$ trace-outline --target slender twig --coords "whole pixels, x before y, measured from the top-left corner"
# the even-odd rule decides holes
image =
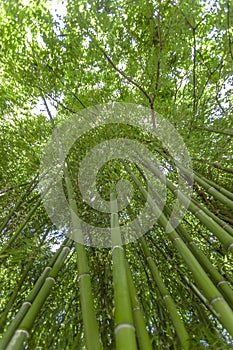
[[[54,97],[50,94],[49,93],[45,93],[43,89],[39,86],[35,86],[40,92],[41,96],[44,95],[44,96],[46,95],[55,102],[63,108],[69,112],[73,114],[75,114],[78,112],[76,111],[75,111],[66,106],[61,102]]]
[[[231,25],[230,24],[230,3],[231,2],[227,1],[227,31],[228,35],[229,47],[230,55],[233,61],[233,53],[232,44],[232,40],[230,32]]]
[[[147,91],[137,82],[133,79],[127,75],[120,69],[116,66],[112,60],[107,54],[100,46],[99,48],[104,56],[113,68],[123,77],[130,83],[135,86],[145,95],[149,102],[151,109],[151,115],[153,126],[154,127],[156,127],[155,117],[154,106],[154,102],[151,98]]]
[[[107,60],[115,70],[129,82],[133,85],[135,86],[145,95],[151,105],[151,103],[152,101],[150,96],[144,88],[137,82],[127,75],[120,69],[116,66],[112,60],[101,47],[99,47],[101,51]]]
[[[158,26],[158,30],[159,46],[159,54],[157,66],[156,78],[155,85],[155,91],[152,98],[153,103],[153,105],[156,98],[159,85],[160,74],[161,64],[161,56],[163,48],[163,45],[161,31],[161,2],[159,3],[157,21]]]
[[[55,76],[60,82],[63,86],[67,88],[62,80],[54,69],[49,65],[46,66],[52,71]],[[81,101],[79,97],[69,89],[69,91],[76,100],[77,98],[77,101],[81,104],[83,108],[86,108],[85,104]]]
[[[195,118],[197,111],[197,103],[198,105],[197,96],[197,85],[196,68],[196,62],[197,64],[196,55],[197,51],[196,42],[196,29],[193,29],[193,115]]]

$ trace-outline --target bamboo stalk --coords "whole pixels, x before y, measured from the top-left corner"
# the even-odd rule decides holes
[[[160,214],[159,208],[146,191],[141,185],[139,181],[132,172],[130,172],[133,179],[146,200],[150,203],[152,208],[159,217],[158,221],[162,226],[170,239],[180,254],[186,264],[189,268],[198,284],[203,291],[208,301],[209,305],[211,305],[217,314],[219,320],[222,324],[228,331],[231,336],[233,336],[233,313],[231,309],[223,297],[220,292],[214,285],[208,276],[192,253],[185,244],[177,232],[172,226],[163,213]],[[232,246],[233,249],[233,243]]]
[[[67,189],[68,199],[70,210],[72,226],[72,231],[71,238],[76,241],[75,247],[77,255],[78,269],[78,279],[80,290],[81,304],[84,327],[85,333],[85,337],[87,349],[94,350],[100,350],[102,346],[101,345],[97,321],[96,318],[94,306],[94,301],[91,288],[91,282],[89,268],[83,241],[83,235],[78,214],[77,206],[74,192],[71,180],[70,180],[67,163],[65,162],[65,158],[57,129],[45,98],[42,93],[42,98],[44,102],[47,112],[51,122],[55,137],[60,159],[60,163],[63,167],[66,189]]]
[[[0,232],[7,227],[8,224],[11,219],[14,215],[14,214],[18,212],[18,210],[20,207],[24,202],[27,197],[36,186],[37,183],[36,182],[37,179],[35,177],[29,184],[29,186],[26,191],[21,197],[14,207],[13,207],[5,218],[0,226]]]
[[[231,226],[227,223],[221,219],[209,210],[204,204],[200,203],[194,199],[192,199],[193,203],[203,211],[218,224],[226,231],[232,236],[233,236],[233,230],[232,226]]]
[[[140,240],[144,254],[153,278],[157,286],[168,311],[173,324],[183,349],[189,349],[189,343],[190,339],[185,327],[183,321],[178,313],[175,303],[173,299],[169,293],[161,277],[158,269],[150,253],[149,249],[147,245],[144,237],[141,237]]]
[[[183,349],[189,349],[189,344],[190,340],[183,321],[178,313],[175,303],[173,299],[169,293],[161,277],[158,269],[151,255],[145,239],[142,235],[139,240],[147,263],[151,273],[153,280],[158,288],[163,300],[175,329],[178,337]],[[128,171],[132,174],[130,168],[125,164]],[[138,222],[138,229],[141,230],[140,224]]]
[[[35,205],[29,212],[25,220],[25,221],[22,222],[7,243],[7,245],[2,248],[0,252],[0,255],[5,253],[6,252],[7,252],[11,245],[16,239],[23,230],[27,224],[33,216],[38,208],[41,204],[41,198],[39,198],[39,199]]]
[[[98,326],[95,313],[93,296],[92,295],[90,273],[86,254],[83,242],[83,235],[78,217],[76,214],[78,213],[77,206],[71,181],[69,177],[68,170],[65,165],[64,171],[66,186],[68,194],[69,203],[72,222],[72,238],[76,240],[75,247],[77,255],[78,269],[78,279],[80,291],[81,304],[84,327],[85,333],[85,337],[87,349],[94,350],[98,350],[102,348],[99,333]]]
[[[116,196],[112,193],[110,198],[111,222],[112,251],[113,265],[113,286],[114,292],[115,314],[115,328],[116,350],[136,350],[137,346],[135,334],[135,329],[133,321],[132,308],[130,299],[130,295],[126,269],[124,251],[122,245],[121,234],[118,220],[117,203]]]
[[[69,251],[69,247],[63,247],[61,246],[51,260],[50,265],[46,267],[41,275],[37,281],[23,304],[4,335],[0,342],[1,349],[5,349],[10,340],[14,338],[15,333],[26,316],[32,304],[35,300],[38,294],[42,288],[45,282],[46,278],[50,277],[54,278],[62,266],[62,264]],[[65,244],[67,241],[65,239]]]
[[[216,199],[230,208],[233,209],[233,201],[227,197],[224,193],[222,193],[211,185],[205,179],[198,176],[197,172],[195,172],[194,175],[194,180],[200,185],[211,195]],[[184,173],[189,174],[189,172],[181,165],[179,165],[179,167]]]
[[[208,179],[202,175],[200,175],[196,170],[195,173],[196,174],[200,177],[211,186],[215,188],[220,192],[230,199],[233,200],[233,193],[227,190],[216,183],[215,182]]]
[[[152,347],[151,340],[146,330],[146,325],[143,313],[142,308],[138,299],[136,289],[133,280],[128,261],[125,258],[125,263],[129,288],[130,297],[133,313],[133,318],[136,330],[137,337],[140,350],[152,350]]]
[[[30,261],[23,273],[12,294],[11,295],[9,300],[4,309],[4,310],[1,315],[0,322],[0,329],[3,329],[7,319],[7,315],[10,310],[12,307],[17,297],[18,293],[23,285],[31,268],[33,264],[33,261]]]
[[[211,218],[191,200],[184,195],[181,191],[177,190],[177,189],[173,183],[168,179],[166,179],[166,184],[169,189],[175,194],[179,194],[179,198],[183,204],[187,205],[189,209],[200,221],[202,223],[216,236],[228,251],[233,251],[233,237],[216,222]],[[163,180],[160,175],[160,174],[156,168],[149,161],[145,161],[145,166],[150,170],[163,182]]]
[[[179,233],[181,237],[188,245],[190,250],[203,268],[209,275],[211,279],[214,283],[216,287],[220,290],[224,297],[228,302],[229,306],[233,309],[233,291],[226,280],[223,277],[216,269],[211,263],[210,261],[204,253],[199,249],[195,243],[195,242],[187,231],[182,224],[179,224],[176,229],[178,233]],[[166,207],[164,212],[171,213],[171,211]]]

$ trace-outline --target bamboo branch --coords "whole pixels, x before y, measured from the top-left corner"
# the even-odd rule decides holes
[[[230,1],[228,0],[227,3],[227,31],[228,35],[229,49],[230,55],[233,61],[233,54],[232,41],[230,31],[231,26],[230,21]]]
[[[155,116],[154,107],[154,102],[153,100],[144,88],[137,82],[127,75],[120,69],[116,66],[112,60],[100,46],[99,48],[107,60],[114,69],[130,83],[135,86],[145,95],[149,102],[151,109],[151,116],[154,129],[156,126]]]
[[[135,86],[145,95],[151,105],[151,103],[152,101],[150,96],[144,88],[137,82],[130,77],[126,75],[123,71],[116,66],[112,60],[100,46],[99,48],[107,60],[114,69],[130,83]]]

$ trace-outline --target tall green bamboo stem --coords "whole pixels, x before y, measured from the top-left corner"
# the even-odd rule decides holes
[[[16,345],[20,347],[23,343],[17,343],[25,340],[31,329],[34,321],[37,315],[38,315],[43,304],[50,292],[53,286],[55,281],[54,279],[62,267],[65,260],[70,250],[67,246],[60,248],[57,253],[51,261],[52,267],[47,266],[38,280],[27,298],[21,307],[19,311],[6,332],[0,342],[1,349],[13,350]]]
[[[175,329],[180,342],[184,350],[189,349],[189,344],[190,340],[184,324],[177,310],[175,303],[173,299],[169,293],[161,277],[158,269],[147,245],[145,238],[141,235],[140,242],[144,255],[152,276],[153,280],[158,288],[163,300]],[[127,171],[132,174],[130,169],[126,163],[125,166]],[[138,226],[139,232],[141,229],[140,224],[138,222]]]
[[[168,179],[166,179],[166,184],[165,181],[161,178],[160,174],[156,168],[151,162],[147,161],[143,162],[148,169],[152,171],[155,175],[157,177],[161,180],[161,182],[165,183],[169,190],[175,194],[179,194],[179,198],[182,203],[188,206],[189,209],[200,221],[202,223],[216,236],[228,251],[233,251],[233,237],[216,222],[211,218],[202,210],[197,206],[195,205],[193,201],[186,197],[182,192],[177,190],[176,186]]]
[[[78,269],[78,280],[80,289],[80,293],[82,313],[84,326],[85,336],[86,343],[87,349],[94,350],[98,350],[102,348],[96,317],[94,306],[94,301],[92,293],[90,274],[86,253],[83,242],[83,235],[79,220],[77,214],[78,212],[73,189],[68,173],[68,170],[65,166],[64,170],[66,186],[68,194],[69,204],[71,209],[72,229],[72,237],[76,242],[75,247],[77,255]]]
[[[227,190],[213,181],[212,181],[208,179],[202,175],[200,175],[196,170],[195,173],[196,174],[200,177],[211,186],[215,188],[220,192],[233,201],[233,193]]]
[[[138,299],[136,290],[130,269],[128,261],[125,258],[125,263],[129,288],[130,297],[132,308],[133,314],[133,318],[136,330],[137,337],[140,350],[152,350],[152,347],[151,340],[146,329],[146,325],[143,313],[142,308]]]
[[[30,182],[29,186],[26,191],[21,197],[14,207],[12,208],[11,209],[9,213],[5,218],[0,226],[0,233],[3,229],[7,228],[8,224],[11,219],[18,211],[21,206],[24,202],[27,197],[32,191],[36,186],[37,182],[37,179],[35,178]]]
[[[197,246],[191,236],[182,224],[180,223],[177,227],[176,229],[178,233],[179,233],[181,237],[188,245],[190,250],[198,261],[199,263],[202,267],[208,274],[211,279],[215,285],[220,291],[228,303],[231,308],[233,309],[233,291],[226,280],[223,277],[216,269],[211,263],[209,259],[207,257]],[[171,214],[171,210],[169,210],[166,206],[165,208],[165,213]]]
[[[152,276],[158,288],[164,302],[168,311],[173,324],[183,349],[188,350],[189,348],[189,343],[190,339],[185,327],[183,321],[178,313],[175,303],[173,299],[169,293],[161,277],[158,269],[151,255],[145,239],[144,237],[141,237],[140,240],[141,245]]]
[[[232,236],[233,236],[233,230],[232,226],[231,226],[227,223],[221,219],[209,210],[204,204],[200,203],[199,204],[197,200],[192,199],[193,203],[198,207],[204,212],[217,223],[226,231]]]
[[[216,199],[230,208],[233,209],[233,201],[230,199],[223,193],[222,193],[214,187],[210,183],[205,180],[205,178],[198,175],[197,172],[194,172],[194,180],[201,186],[211,195]],[[178,166],[184,174],[190,175],[190,172],[186,169],[180,164],[178,164]],[[221,188],[220,185],[219,188]]]
[[[0,250],[0,254],[5,254],[3,253],[7,252],[11,245],[16,239],[23,230],[27,224],[33,216],[35,213],[37,209],[41,204],[41,198],[39,198],[39,199],[35,205],[29,212],[26,218],[19,226],[15,232],[12,236],[8,241],[6,246],[5,246]]]
[[[116,350],[136,350],[137,346],[135,334],[135,329],[133,321],[132,308],[130,299],[130,295],[126,269],[125,262],[124,250],[122,244],[121,234],[118,219],[117,202],[115,194],[112,193],[110,198],[111,222],[112,251],[113,263],[113,284],[114,292],[115,314],[115,328]]]
[[[88,350],[99,350],[102,348],[100,338],[96,317],[94,305],[94,301],[92,293],[90,274],[86,253],[83,242],[83,235],[78,214],[77,206],[74,192],[73,188],[72,183],[69,176],[68,167],[65,161],[65,157],[63,152],[62,145],[60,141],[58,132],[51,113],[49,109],[45,98],[42,93],[42,98],[44,102],[48,115],[50,119],[55,136],[57,146],[60,158],[60,163],[63,167],[66,189],[67,189],[68,199],[70,210],[72,225],[72,231],[71,236],[76,242],[75,247],[77,255],[78,269],[79,273],[78,278],[80,290],[81,304],[84,327],[86,344]]]
[[[217,314],[219,320],[222,324],[228,331],[231,336],[233,336],[233,313],[231,309],[223,297],[220,292],[214,285],[210,279],[197,260],[173,227],[167,219],[164,213],[160,213],[160,211],[156,204],[141,185],[137,177],[131,172],[130,172],[133,179],[137,185],[144,197],[150,204],[155,213],[159,218],[158,220],[159,222],[178,251],[186,264],[189,268],[192,273],[194,278],[199,286],[203,291],[209,303],[213,308]]]

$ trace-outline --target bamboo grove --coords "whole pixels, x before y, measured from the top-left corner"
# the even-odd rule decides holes
[[[45,349],[104,349],[128,350],[173,349],[233,349],[233,275],[232,271],[233,233],[233,145],[232,91],[233,39],[233,4],[229,1],[124,0],[82,1],[33,1],[16,0],[0,3],[0,92],[0,185],[0,350]],[[92,208],[83,198],[77,175],[86,154],[105,141],[117,139],[140,143],[153,156],[140,155],[140,165],[128,159],[117,157],[117,148],[96,175],[96,188],[109,207],[107,214]],[[49,168],[41,175],[40,168],[45,147],[52,134],[63,165],[61,185],[71,213],[70,225],[75,233],[75,238],[64,233],[50,218],[44,205],[45,192],[41,191],[40,181],[48,176]],[[121,103],[149,108],[151,132],[146,132],[132,125],[131,115],[126,124],[116,123],[98,126],[99,114],[94,112],[91,120],[87,118],[89,108],[98,111],[98,105],[115,106]],[[158,113],[174,127],[186,145],[192,162],[192,171],[166,147],[156,135]],[[144,207],[147,202],[152,214],[157,218],[151,228],[135,240],[124,244],[123,226],[136,218]],[[73,118],[87,124],[89,128],[72,146],[67,156],[63,154],[59,132],[63,123]],[[110,228],[111,247],[102,248],[91,245],[91,234],[86,238],[81,222],[77,217],[101,229]],[[123,210],[119,209],[117,185],[123,179],[133,194]],[[169,220],[177,197],[186,210],[183,218],[176,226]],[[145,173],[167,189],[162,212],[159,206],[161,201],[156,190],[147,180]],[[180,177],[192,191],[191,197],[179,189]],[[136,232],[145,232],[139,220],[135,225]],[[160,168],[152,160],[154,156],[159,161]],[[50,191],[54,185],[52,181],[46,190]],[[176,141],[171,133],[171,144]]]

